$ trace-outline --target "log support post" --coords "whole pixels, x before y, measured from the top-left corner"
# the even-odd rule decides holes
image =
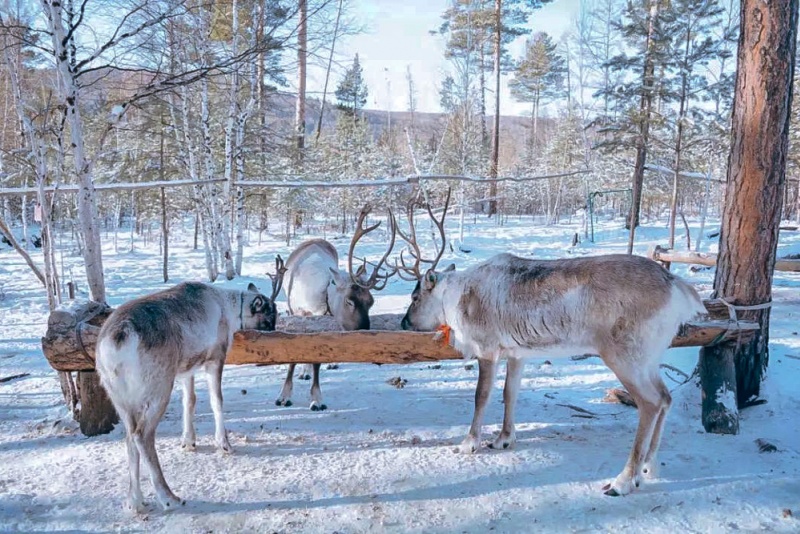
[[[699,370],[700,380],[703,385],[702,398],[702,425],[707,432],[721,434],[739,434],[739,419],[738,415],[735,358],[737,347],[737,341],[729,341],[723,343],[702,347],[700,351],[699,364]]]

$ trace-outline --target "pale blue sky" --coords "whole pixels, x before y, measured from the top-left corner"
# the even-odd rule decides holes
[[[429,31],[437,28],[441,22],[441,15],[449,4],[449,0],[354,0],[354,13],[367,28],[367,33],[348,38],[337,47],[340,58],[350,58],[358,52],[370,93],[367,108],[386,109],[390,104],[393,111],[407,110],[407,97],[406,67],[410,65],[417,89],[418,111],[440,112],[438,86],[448,68],[448,62],[443,58],[443,38],[429,35]],[[534,31],[546,31],[557,40],[567,30],[578,11],[580,0],[554,0],[554,2],[532,13],[528,26]],[[504,78],[501,106],[501,114],[529,114],[529,105],[516,103],[509,97]],[[308,90],[319,91],[322,86],[322,73],[311,70]],[[521,38],[512,51],[516,58],[522,53],[524,38]],[[335,88],[335,81],[341,76],[340,72],[333,75],[331,87]]]

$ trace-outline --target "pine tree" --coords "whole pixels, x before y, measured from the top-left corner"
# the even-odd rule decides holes
[[[363,109],[366,104],[368,95],[368,89],[364,80],[358,54],[356,54],[351,67],[346,72],[343,78],[339,83],[335,92],[338,102],[336,107],[354,120],[358,120],[359,112]]]
[[[556,52],[557,46],[546,32],[538,32],[526,43],[525,56],[519,60],[513,80],[508,84],[512,95],[517,101],[532,103],[531,118],[531,134],[529,144],[529,152],[532,156],[536,144],[537,128],[540,106],[563,95],[566,64],[565,59]]]
[[[617,55],[605,65],[612,71],[623,71],[630,75],[626,83],[604,89],[598,95],[615,99],[628,109],[605,130],[612,134],[599,146],[615,151],[622,147],[636,149],[636,155],[632,182],[633,196],[630,216],[627,225],[632,230],[627,252],[632,253],[633,233],[639,221],[643,185],[644,171],[650,139],[650,128],[658,114],[653,113],[653,105],[668,102],[662,78],[665,72],[665,66],[669,60],[669,45],[672,37],[662,21],[662,13],[669,3],[665,0],[646,0],[641,3],[629,1],[624,11],[623,21],[617,26],[628,45],[628,51]]]
[[[674,36],[667,66],[674,74],[665,81],[670,87],[678,106],[675,124],[672,196],[670,208],[670,230],[669,247],[674,249],[675,237],[675,221],[677,212],[679,176],[681,169],[687,123],[692,102],[697,102],[709,96],[710,82],[704,72],[697,73],[701,67],[707,66],[711,61],[719,58],[720,42],[712,35],[712,30],[720,25],[722,10],[716,0],[673,0],[669,9],[664,12],[665,27],[669,28],[669,33]]]

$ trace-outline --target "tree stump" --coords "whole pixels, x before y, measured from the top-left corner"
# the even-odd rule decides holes
[[[80,411],[80,428],[82,433],[87,436],[92,436],[109,433],[120,420],[112,404],[100,382],[99,375],[93,371],[82,371],[77,373],[78,377],[78,388],[81,406]]]
[[[699,374],[702,385],[702,423],[706,432],[722,434],[739,434],[739,417],[737,403],[735,356],[737,349],[737,342],[728,342],[701,348],[699,362]]]
[[[53,358],[57,359],[65,354],[76,354],[86,362],[82,369],[92,369],[94,365],[94,346],[99,328],[111,312],[110,308],[103,304],[91,301],[72,301],[67,305],[59,308],[50,313],[46,337],[42,339],[44,353],[53,366]],[[109,433],[120,419],[100,383],[99,378],[94,371],[80,370],[77,374],[77,392],[80,403],[78,418],[82,433],[88,436]],[[75,408],[73,404],[70,408],[75,414]],[[62,389],[66,386],[62,377]]]

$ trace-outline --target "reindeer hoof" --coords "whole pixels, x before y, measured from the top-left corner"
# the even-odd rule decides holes
[[[181,499],[173,494],[167,497],[162,499],[160,498],[158,499],[164,511],[168,511],[175,508],[179,506],[185,506],[186,502],[185,500]]]
[[[196,445],[195,441],[190,443],[182,443],[181,448],[183,451],[188,452],[195,452],[196,450]]]
[[[503,450],[513,448],[515,444],[516,438],[514,433],[508,434],[505,435],[501,433],[494,441],[488,444],[489,448],[497,450]]]
[[[289,399],[277,399],[275,402],[276,406],[290,407],[294,403]]]
[[[316,402],[311,404],[310,409],[313,411],[323,411],[327,409],[327,405],[323,404],[317,404]]]
[[[312,378],[310,374],[300,374],[298,377],[298,379],[303,380],[311,380],[311,378]]]
[[[480,444],[479,440],[468,437],[462,441],[462,442],[459,446],[455,448],[455,452],[463,454],[474,454],[480,448]]]
[[[606,485],[610,487],[609,488],[604,491],[604,494],[608,496],[617,497],[622,495],[616,491],[618,490],[611,488],[610,485]]]

